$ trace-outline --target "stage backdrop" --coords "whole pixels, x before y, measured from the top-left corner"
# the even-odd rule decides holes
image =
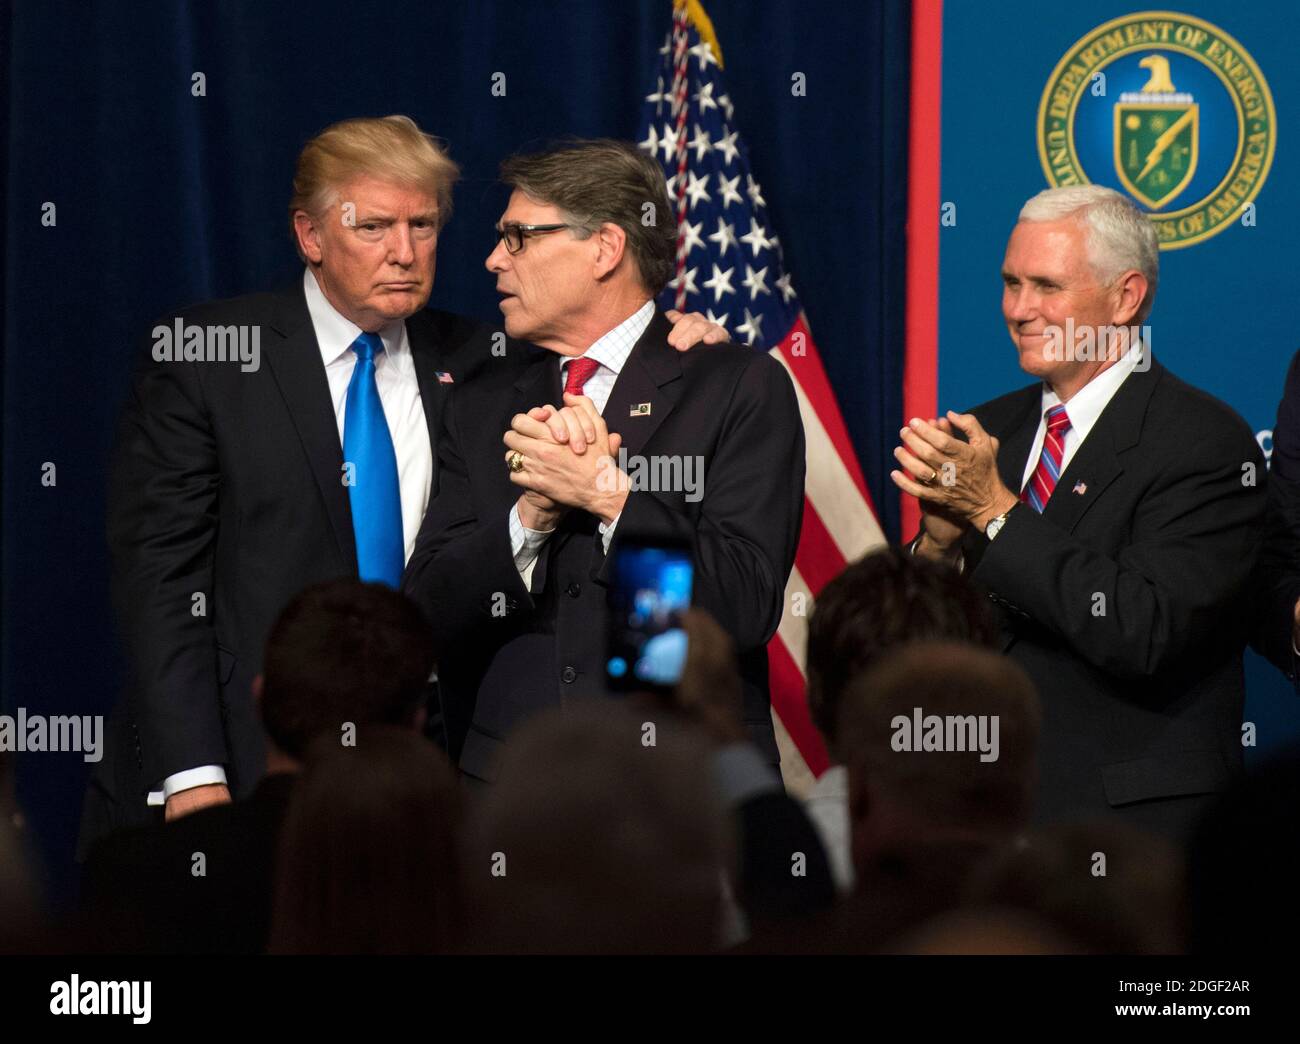
[[[1300,68],[1294,56],[1300,9],[1293,0],[1189,0],[1155,12],[1131,3],[1051,3],[1033,7],[951,0],[941,6],[942,34],[925,37],[924,69],[942,70],[940,175],[933,217],[938,223],[938,404],[961,410],[1027,383],[1000,316],[1000,265],[1007,236],[1023,201],[1045,187],[1080,178],[1131,193],[1155,216],[1162,243],[1159,292],[1150,322],[1155,356],[1177,375],[1227,401],[1246,419],[1267,455],[1287,365],[1300,344],[1295,323],[1297,218]],[[1281,674],[1250,652],[1246,717],[1258,727],[1258,756],[1300,734],[1300,701]],[[939,4],[918,0],[916,20],[936,19]]]
[[[112,429],[126,390],[132,354],[156,317],[189,302],[250,292],[301,274],[286,229],[293,160],[307,138],[341,117],[403,113],[447,140],[465,175],[440,246],[432,305],[497,320],[493,281],[482,267],[505,196],[492,188],[498,162],[509,153],[563,135],[634,137],[671,17],[669,0],[458,1],[400,0],[377,6],[334,0],[290,4],[36,0],[9,5],[0,0],[0,43],[6,67],[4,213],[3,622],[0,707],[45,714],[106,713],[119,694],[120,658],[107,605],[103,472]],[[725,52],[731,101],[768,209],[887,534],[896,538],[897,510],[886,452],[900,421],[909,5],[903,0],[851,5],[834,0],[709,0],[707,7]],[[73,875],[70,860],[87,767],[78,755],[34,754],[19,758],[20,797],[46,858],[53,895],[65,896]],[[45,462],[56,465],[56,485],[41,484]]]

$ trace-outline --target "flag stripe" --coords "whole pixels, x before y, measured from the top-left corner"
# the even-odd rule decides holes
[[[768,644],[768,651],[773,707],[810,772],[819,777],[830,764],[823,740],[811,720],[803,694],[804,678],[802,672],[782,643],[774,642]]]
[[[802,525],[796,557],[796,567],[806,580],[811,590],[817,592],[845,567],[846,561],[826,529],[814,506],[805,495],[805,504]]]
[[[813,407],[800,382],[791,372],[804,426],[807,458],[805,490],[846,561],[856,560],[873,547],[884,542],[883,532],[869,506],[853,482],[844,461],[836,451],[822,423],[821,416]],[[774,352],[775,357],[789,370],[789,365],[782,353]]]
[[[815,408],[837,453],[844,459],[850,476],[869,505],[870,497],[853,448],[806,319],[802,311],[791,330],[780,344],[782,359]],[[796,338],[801,336],[801,354],[795,354]]]

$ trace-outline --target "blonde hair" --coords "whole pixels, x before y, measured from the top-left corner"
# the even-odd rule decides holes
[[[317,218],[333,204],[344,185],[361,175],[421,189],[436,200],[440,229],[450,217],[452,208],[452,189],[460,171],[440,141],[422,131],[407,115],[392,115],[380,118],[358,118],[341,121],[326,128],[305,145],[297,161],[289,210],[290,232],[297,244],[294,216],[300,209]]]

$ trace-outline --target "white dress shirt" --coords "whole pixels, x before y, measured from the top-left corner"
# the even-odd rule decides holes
[[[378,331],[385,349],[375,357],[375,380],[394,447],[398,472],[404,544],[404,560],[409,560],[429,500],[433,467],[431,442],[404,321],[398,320]],[[327,377],[341,445],[343,445],[347,392],[357,360],[351,346],[363,330],[336,310],[322,292],[310,268],[305,269],[303,280],[306,302]],[[170,775],[163,782],[163,790],[149,793],[148,804],[160,805],[177,792],[203,785],[228,783],[222,765],[205,765]]]
[[[1064,405],[1071,424],[1065,433],[1060,473],[1063,475],[1071,460],[1123,382],[1136,368],[1142,356],[1142,347],[1139,343],[1136,351],[1126,353],[1114,364],[1091,380]],[[1039,461],[1046,434],[1046,414],[1051,407],[1061,404],[1061,400],[1048,384],[1043,383],[1039,427],[1026,463],[1020,489],[1012,491],[1018,495],[1028,484]]]
[[[640,309],[593,343],[581,357],[596,360],[600,365],[583,386],[583,394],[590,399],[602,415],[617,379],[631,352],[653,318],[655,309],[653,301],[647,301]],[[526,588],[531,589],[531,575],[541,548],[552,531],[531,530],[524,526],[519,517],[517,503],[509,509],[508,518],[512,551],[517,569]],[[617,517],[608,524],[601,523],[598,528],[607,552],[618,521]],[[576,357],[558,356],[562,388],[566,377],[568,364]]]
[[[819,835],[828,858],[837,891],[841,894],[849,894],[853,889],[855,877],[851,849],[851,832],[849,816],[848,771],[844,765],[831,765],[820,776],[804,801],[804,809]]]

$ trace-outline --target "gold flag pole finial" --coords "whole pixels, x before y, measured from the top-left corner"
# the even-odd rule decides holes
[[[686,16],[698,33],[702,41],[708,44],[712,50],[719,67],[723,67],[723,58],[718,40],[711,21],[699,0],[674,0],[674,7],[685,11]]]

